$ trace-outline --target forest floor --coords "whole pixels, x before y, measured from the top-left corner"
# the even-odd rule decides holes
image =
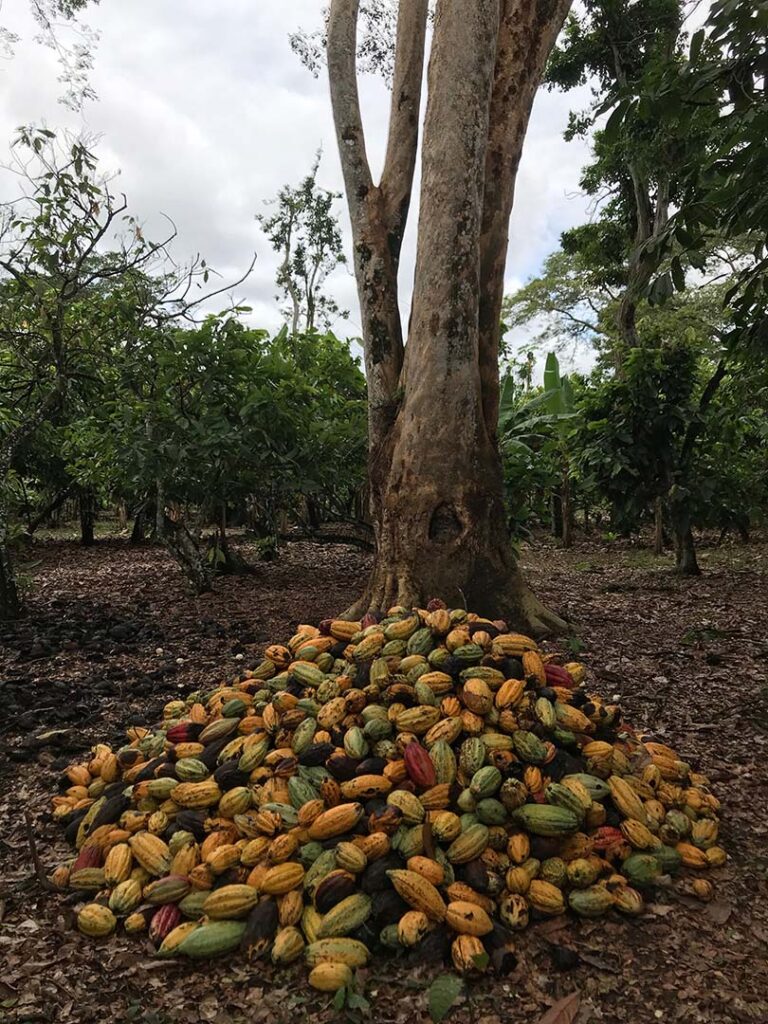
[[[49,871],[69,853],[48,813],[60,769],[96,741],[118,742],[127,724],[154,722],[168,698],[220,681],[257,660],[265,642],[287,639],[297,622],[315,622],[347,606],[363,584],[368,558],[352,548],[295,543],[284,547],[278,562],[258,564],[253,576],[220,580],[213,594],[193,599],[166,553],[152,547],[133,549],[113,538],[84,551],[71,542],[47,540],[30,551],[28,616],[16,625],[0,624],[0,1022],[139,1022],[143,1024],[270,1022],[284,1024],[306,1014],[316,1023],[334,1018],[328,999],[307,988],[301,967],[285,970],[239,960],[198,964],[153,960],[149,945],[122,935],[101,941],[82,938],[73,928],[72,898],[43,891],[32,870],[23,812],[30,811],[44,868]],[[640,919],[579,922],[564,917],[536,924],[517,938],[518,966],[510,976],[474,982],[448,1018],[458,1024],[587,1024],[768,1022],[768,542],[703,549],[703,577],[681,580],[671,575],[669,558],[656,559],[640,548],[585,541],[566,553],[543,541],[523,552],[524,569],[541,596],[575,624],[568,646],[587,666],[596,691],[620,695],[628,719],[677,748],[684,759],[709,775],[723,804],[721,836],[731,859],[712,874],[717,896],[707,905],[692,899],[679,882],[659,890]],[[366,971],[367,1020],[380,1024],[427,1021],[426,989],[439,967],[382,960]],[[548,1010],[571,993],[570,1011]]]

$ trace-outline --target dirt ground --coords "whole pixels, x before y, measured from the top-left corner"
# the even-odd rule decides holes
[[[253,576],[221,580],[212,595],[193,599],[167,555],[154,548],[132,550],[121,540],[101,541],[91,550],[55,540],[38,545],[28,556],[29,613],[19,625],[0,624],[0,1022],[243,1022],[335,1019],[328,999],[306,988],[301,968],[285,970],[233,960],[199,965],[153,960],[145,942],[121,936],[102,941],[81,938],[73,927],[73,898],[44,892],[34,876],[22,812],[30,811],[42,861],[50,871],[68,852],[47,812],[62,767],[97,740],[117,741],[130,723],[153,722],[169,697],[211,684],[256,661],[265,642],[287,639],[297,622],[315,622],[344,608],[361,587],[368,557],[349,547],[297,543],[285,547],[278,562],[258,565]],[[669,559],[655,559],[639,548],[584,542],[566,554],[543,542],[521,553],[526,571],[541,596],[575,624],[568,647],[587,664],[597,692],[620,696],[628,719],[676,747],[685,759],[710,776],[723,803],[722,839],[731,859],[712,874],[717,896],[707,905],[692,899],[679,882],[657,890],[647,913],[639,919],[578,922],[566,917],[536,924],[517,939],[518,966],[510,976],[473,982],[448,1019],[459,1024],[550,1024],[768,1021],[768,543],[703,550],[703,577],[679,581],[669,572]],[[426,988],[440,967],[383,959],[364,974],[369,1012],[343,1011],[343,1021],[427,1022]]]

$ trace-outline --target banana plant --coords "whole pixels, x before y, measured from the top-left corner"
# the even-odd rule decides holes
[[[572,503],[571,468],[568,447],[568,439],[573,420],[576,415],[573,389],[567,376],[561,376],[558,359],[552,351],[547,357],[544,373],[544,393],[549,414],[554,417],[554,428],[557,436],[561,466],[560,498],[562,523],[561,532],[563,547],[567,548],[571,546],[572,539],[571,534],[573,516]]]
[[[506,462],[515,466],[514,477],[524,479],[533,487],[537,486],[552,487],[552,475],[545,469],[543,453],[549,442],[554,442],[558,482],[557,487],[562,497],[564,515],[563,544],[570,545],[570,507],[571,493],[568,460],[565,455],[568,436],[578,415],[576,410],[573,389],[567,376],[561,374],[556,353],[549,353],[545,365],[543,389],[533,396],[521,402],[519,389],[510,373],[502,379],[500,398],[498,428],[501,449]],[[566,510],[568,515],[568,526],[564,525]]]

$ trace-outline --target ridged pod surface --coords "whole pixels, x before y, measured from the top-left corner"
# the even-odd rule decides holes
[[[702,873],[727,861],[718,842],[720,804],[706,779],[667,745],[637,737],[616,706],[584,690],[585,668],[541,651],[533,640],[463,609],[449,610],[439,600],[422,609],[397,606],[350,623],[338,618],[298,626],[289,643],[269,645],[261,662],[213,689],[168,700],[158,725],[128,727],[124,746],[95,745],[90,755],[66,770],[52,809],[77,852],[54,871],[55,884],[93,900],[77,916],[84,934],[147,933],[161,955],[204,959],[219,955],[284,965],[305,959],[312,984],[327,993],[349,985],[380,947],[410,951],[416,960],[450,953],[456,969],[468,974],[512,964],[512,935],[533,920],[570,911],[583,918],[643,913],[643,895],[660,877],[680,872],[688,876],[684,891],[709,900],[714,890]]]

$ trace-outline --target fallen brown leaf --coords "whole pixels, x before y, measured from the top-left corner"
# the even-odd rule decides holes
[[[572,1024],[578,1011],[580,1003],[580,991],[575,991],[557,1001],[540,1019],[538,1024]]]
[[[708,904],[706,910],[707,915],[718,925],[722,925],[726,923],[730,917],[733,911],[733,906],[725,901],[715,900]]]

